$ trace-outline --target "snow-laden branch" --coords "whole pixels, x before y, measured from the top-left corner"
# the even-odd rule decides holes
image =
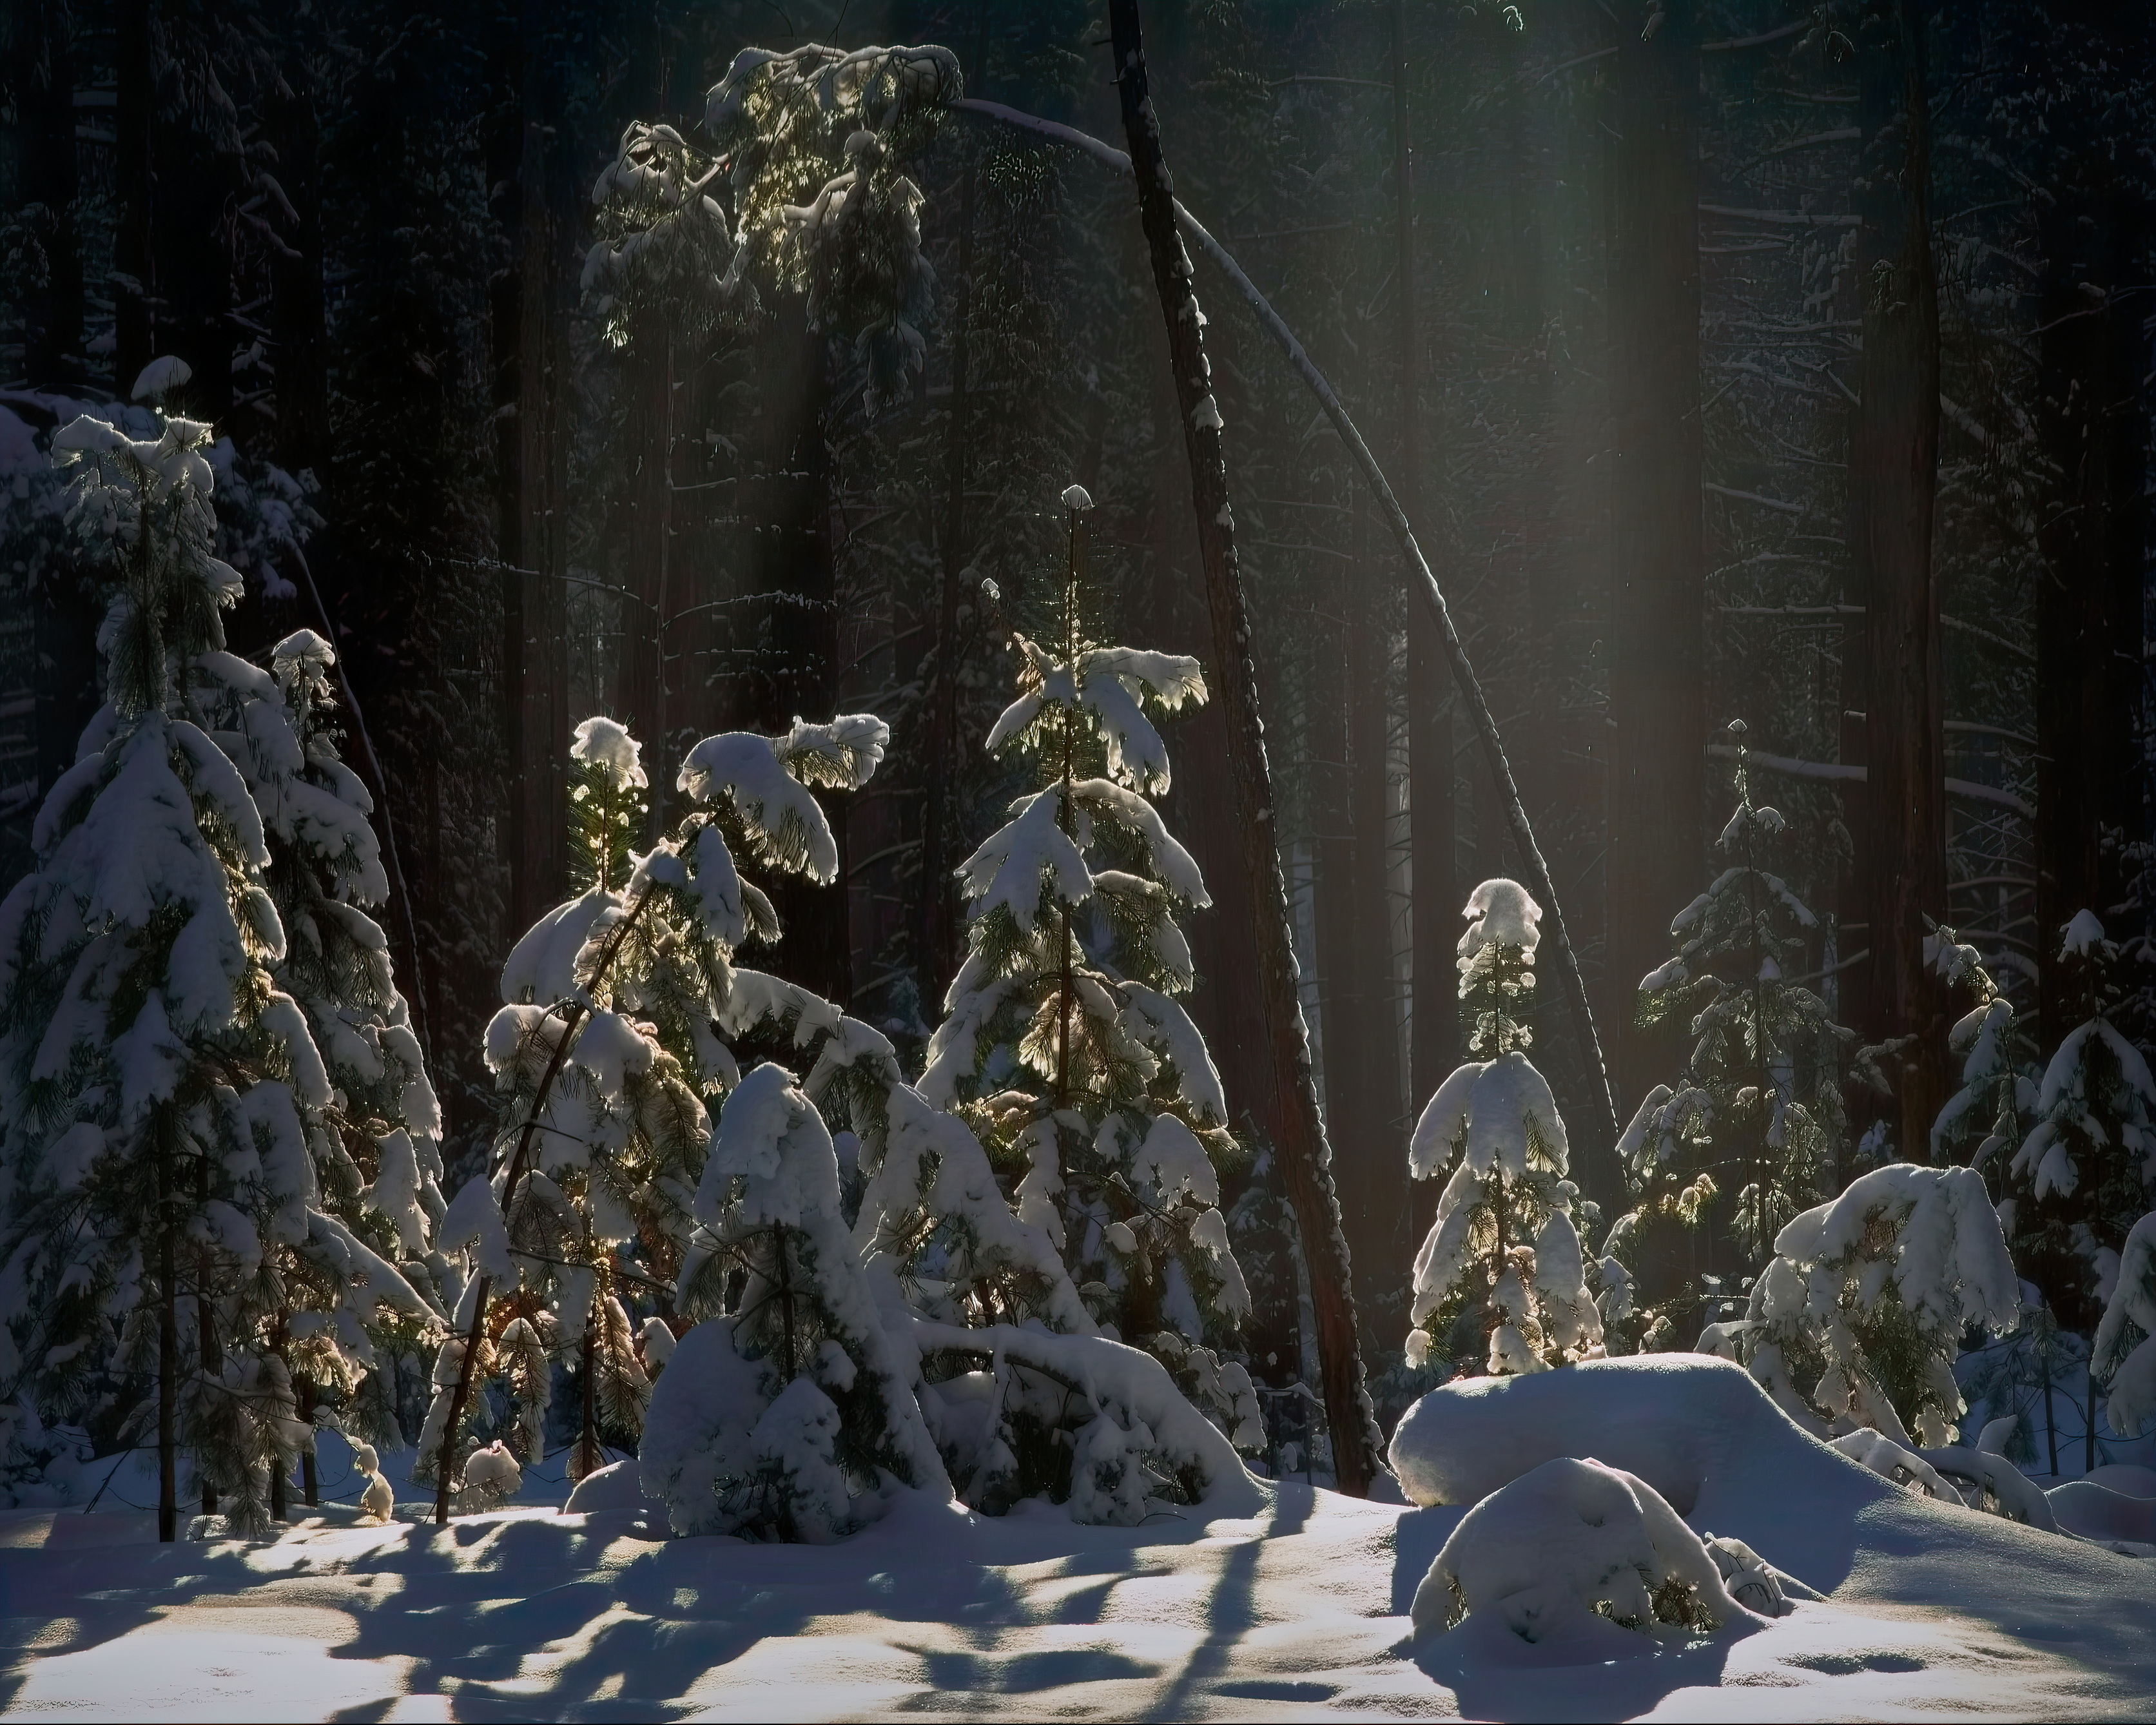
[[[1747,750],[1743,753],[1747,763],[1789,777],[1851,783],[1865,783],[1867,770],[1861,764],[1814,762]],[[1943,781],[1948,795],[1997,805],[2033,821],[2036,809],[2025,798],[2009,789],[1950,777]],[[1738,749],[1727,744],[1709,744],[1705,752],[1714,757],[1736,758]]]
[[[1547,930],[1586,1057],[1598,1088],[1605,1142],[1615,1143],[1617,1123],[1607,1066],[1551,874],[1531,829],[1489,702],[1465,649],[1440,588],[1385,476],[1334,390],[1296,336],[1231,255],[1178,199],[1174,208],[1179,230],[1225,274],[1313,395],[1362,472],[1411,570],[1420,578],[1410,583],[1432,614],[1457,685],[1483,745],[1491,775],[1505,801],[1509,829],[1547,918]],[[1073,128],[992,102],[965,97],[950,105],[954,111],[972,113],[1074,147],[1122,175],[1132,172],[1127,153]]]

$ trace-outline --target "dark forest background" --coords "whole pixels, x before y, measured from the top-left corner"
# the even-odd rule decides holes
[[[1681,1034],[1635,1022],[1637,979],[1669,955],[1669,919],[1710,880],[1742,732],[1753,793],[1789,819],[1785,878],[1818,915],[1804,967],[1835,1019],[1887,1051],[1887,1091],[1851,1080],[1830,1191],[1867,1158],[1928,1158],[1957,1007],[1923,965],[1922,916],[1974,942],[2015,1001],[2025,1060],[2082,1014],[2054,958],[2061,924],[2092,907],[2123,949],[2122,1029],[2151,1046],[2148,622],[2156,28],[2141,5],[1974,1],[1923,9],[1919,54],[1896,49],[1880,3],[1218,4],[1150,6],[1147,45],[1177,192],[1267,292],[1344,396],[1403,497],[1491,695],[1601,1015],[1622,1118],[1683,1057]],[[978,747],[1009,681],[981,578],[1018,605],[1060,564],[1064,485],[1093,493],[1095,599],[1106,634],[1214,660],[1164,341],[1130,185],[1052,142],[953,114],[911,167],[939,287],[918,385],[869,411],[866,363],[784,305],[750,331],[649,320],[615,347],[579,291],[595,180],[634,117],[695,129],[708,90],[744,45],[941,42],[958,55],[970,93],[1120,140],[1102,16],[1085,4],[475,3],[11,0],[0,175],[0,890],[29,866],[29,824],[95,703],[95,614],[27,452],[81,400],[106,399],[167,352],[192,371],[176,403],[225,434],[220,502],[249,583],[231,642],[256,659],[292,627],[321,628],[344,656],[358,768],[377,792],[396,893],[386,923],[442,1090],[453,1153],[480,1154],[495,1117],[480,1041],[512,938],[562,892],[565,746],[587,712],[630,719],[662,787],[698,736],[865,710],[892,723],[891,764],[841,812],[844,891],[787,904],[788,972],[917,1050],[959,957],[952,869],[1017,788]],[[1331,429],[1244,307],[1200,262],[1304,979],[1358,1266],[1399,1288],[1419,1227],[1403,1154],[1414,1111],[1460,1056],[1450,952],[1468,888],[1518,867],[1483,760],[1404,589],[1400,559]],[[1179,726],[1169,810],[1223,901],[1195,925],[1199,1018],[1239,1109],[1271,1094],[1235,884],[1224,732],[1212,708]],[[1537,1054],[1573,1122],[1582,1183],[1610,1199],[1618,1183],[1556,990]],[[1928,545],[1877,527],[1929,496]],[[1915,116],[1928,131],[1922,183],[1897,176]],[[1913,223],[1936,290],[1902,291]],[[1925,377],[1936,377],[1935,469],[1922,471]],[[1912,378],[1900,426],[1859,411]]]

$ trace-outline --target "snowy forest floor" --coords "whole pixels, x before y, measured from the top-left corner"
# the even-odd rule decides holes
[[[756,1546],[722,1538],[662,1540],[640,1510],[562,1514],[559,1481],[526,1480],[533,1498],[434,1529],[416,1491],[390,1526],[357,1526],[351,1507],[330,1502],[275,1541],[193,1540],[160,1548],[147,1514],[23,1510],[0,1516],[0,1709],[23,1717],[408,1720],[832,1717],[1721,1718],[2148,1717],[2156,1708],[2156,1563],[1924,1501],[1822,1451],[1790,1491],[1721,1495],[1713,1532],[1735,1534],[1830,1597],[1799,1599],[1792,1615],[1663,1643],[1639,1635],[1635,1658],[1553,1667],[1488,1618],[1412,1645],[1405,1613],[1415,1587],[1464,1510],[1362,1502],[1293,1482],[1266,1486],[1267,1509],[1252,1519],[1159,1519],[1140,1529],[1082,1527],[1043,1504],[994,1520],[908,1497],[879,1525],[836,1547]]]

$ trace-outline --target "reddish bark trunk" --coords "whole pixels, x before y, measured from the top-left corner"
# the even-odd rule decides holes
[[[1321,1373],[1339,1489],[1365,1496],[1380,1466],[1380,1440],[1363,1378],[1350,1294],[1352,1276],[1296,989],[1296,975],[1251,651],[1252,639],[1228,500],[1222,431],[1191,281],[1191,266],[1178,228],[1155,110],[1148,90],[1136,0],[1111,0],[1110,23],[1122,110],[1168,343],[1193,482],[1193,501],[1220,674],[1219,702],[1226,721],[1243,870],[1250,885],[1253,945],[1276,1082],[1282,1090],[1281,1162],[1302,1235],[1317,1313]]]

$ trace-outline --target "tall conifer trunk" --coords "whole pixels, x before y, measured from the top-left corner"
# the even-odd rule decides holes
[[[1136,0],[1111,0],[1110,18],[1116,79],[1156,286],[1162,304],[1193,486],[1193,501],[1219,670],[1244,870],[1250,886],[1253,946],[1276,1082],[1282,1089],[1281,1161],[1302,1236],[1317,1315],[1321,1374],[1339,1489],[1365,1496],[1380,1467],[1380,1440],[1364,1381],[1352,1303],[1352,1276],[1296,994],[1295,969],[1252,652],[1252,637],[1228,499],[1222,431],[1193,288],[1191,265],[1178,229],[1155,108],[1149,95]]]
[[[114,261],[115,347],[113,386],[115,396],[126,400],[136,377],[151,357],[152,326],[150,309],[151,196],[151,131],[154,100],[150,0],[118,0],[115,20],[115,54],[116,74]]]
[[[2129,933],[2117,915],[2131,896],[2118,841],[2143,838],[2142,747],[2136,726],[2146,562],[2148,360],[2143,305],[2129,291],[2145,275],[2147,211],[2090,127],[2066,119],[2056,142],[2062,165],[2038,221],[2044,270],[2038,305],[2036,420],[2051,480],[2038,506],[2037,701],[2036,945],[2042,1039],[2055,1043],[2078,1018],[2076,989],[2057,961],[2061,927],[2082,909],[2094,909],[2115,937]],[[2112,64],[2132,64],[2132,12],[2087,3],[2066,10],[2084,42],[2092,37]]]
[[[921,837],[921,870],[916,942],[918,984],[925,1004],[940,1000],[944,984],[957,966],[957,923],[948,836],[952,824],[958,656],[957,610],[964,554],[964,488],[966,475],[977,162],[969,149],[961,184],[958,276],[952,321],[952,368],[947,451],[947,499],[942,537]]]
[[[1608,1008],[1618,1022],[1618,1117],[1676,1065],[1676,1040],[1637,1025],[1633,1001],[1639,979],[1659,962],[1671,917],[1697,893],[1702,854],[1704,747],[1697,140],[1699,61],[1692,0],[1673,0],[1665,10],[1624,9],[1616,56],[1618,141],[1613,146],[1614,230],[1609,271],[1614,475],[1611,483],[1612,598],[1610,703],[1614,728],[1609,848]]]
[[[151,1127],[162,1132],[157,1155],[159,1221],[157,1257],[159,1282],[157,1403],[158,1536],[161,1542],[172,1543],[177,1538],[177,1382],[178,1353],[172,1158],[170,1143],[161,1121]]]
[[[1460,894],[1455,879],[1455,767],[1450,672],[1438,625],[1429,608],[1411,598],[1407,607],[1408,797],[1410,844],[1410,1104],[1418,1104],[1434,1091],[1459,1060],[1453,950]],[[1408,0],[1394,0],[1392,26],[1395,193],[1395,278],[1399,444],[1397,494],[1402,510],[1436,557],[1440,542],[1429,532],[1423,495],[1424,459],[1420,402],[1422,359],[1414,238],[1414,184],[1410,110],[1408,89]],[[1435,1203],[1435,1187],[1417,1187],[1414,1236],[1424,1231]]]
[[[1353,972],[1348,990],[1357,1097],[1356,1130],[1342,1152],[1363,1209],[1362,1226],[1349,1236],[1359,1271],[1358,1305],[1376,1353],[1406,1329],[1404,1303],[1414,1251],[1407,1233],[1409,1185],[1393,962],[1389,774],[1392,642],[1388,605],[1373,562],[1367,499],[1356,487],[1347,624],[1348,738],[1347,783],[1353,922]]]
[[[47,220],[41,239],[48,264],[43,278],[23,295],[24,364],[33,388],[66,390],[80,384],[85,310],[83,268],[74,210],[79,184],[69,14],[60,0],[23,0],[17,8],[13,74],[21,145],[19,201],[43,207]]]
[[[1920,0],[1866,0],[1859,20],[1860,102],[1866,131],[1858,198],[1857,259],[1863,342],[1850,453],[1853,579],[1866,608],[1866,822],[1868,853],[1869,1038],[1912,1035],[1898,1071],[1898,1151],[1914,1160],[1928,1155],[1930,1128],[1944,1099],[1943,997],[1923,963],[1924,917],[1945,915],[1945,827],[1939,603],[1931,547],[1938,446],[1939,342],[1936,282],[1928,222],[1928,145]]]
[[[509,772],[506,848],[510,867],[511,927],[527,926],[553,902],[562,888],[566,786],[560,762],[570,721],[567,708],[565,441],[561,424],[566,359],[558,306],[560,245],[552,193],[558,168],[549,160],[547,71],[532,51],[543,39],[534,0],[526,0],[511,69],[516,99],[499,143],[502,181],[511,195],[499,217],[511,235],[512,265],[497,285],[494,306],[497,419],[497,559],[501,563],[503,726]]]

